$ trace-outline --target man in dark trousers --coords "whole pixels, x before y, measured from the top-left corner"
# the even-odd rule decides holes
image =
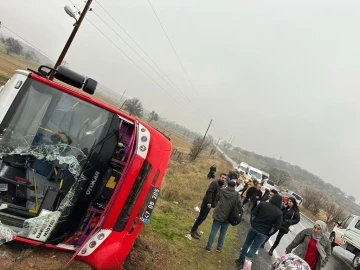
[[[268,202],[262,202],[256,207],[252,213],[251,226],[248,232],[246,239],[244,243],[239,257],[236,261],[237,267],[238,265],[241,269],[244,265],[246,257],[251,260],[261,245],[268,237],[272,235],[278,231],[282,223],[283,215],[281,209],[282,198],[279,194],[275,194]],[[248,250],[250,246],[250,250]]]
[[[211,209],[211,208],[215,208],[216,205],[219,200],[220,196],[220,192],[219,194],[221,188],[224,184],[226,180],[227,175],[223,172],[220,176],[220,179],[212,181],[208,188],[204,197],[203,198],[201,206],[199,215],[194,224],[192,228],[190,233],[192,237],[196,239],[200,239],[200,235],[197,231],[198,228],[207,217],[208,214]]]

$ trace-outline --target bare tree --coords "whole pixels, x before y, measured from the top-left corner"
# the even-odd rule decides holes
[[[327,197],[325,193],[315,189],[314,188],[306,187],[303,196],[304,200],[303,204],[305,208],[306,208],[310,211],[315,215],[319,214],[320,210],[325,208],[328,202],[328,201]]]
[[[291,175],[287,172],[283,170],[275,168],[272,168],[269,173],[271,175],[271,179],[279,186],[282,186],[288,184],[291,179]]]
[[[201,136],[197,136],[194,140],[190,151],[191,160],[193,161],[197,159],[197,158],[202,152],[208,148],[211,143],[211,140],[208,138],[202,138]]]
[[[324,211],[326,215],[326,223],[329,225],[331,225],[344,218],[345,214],[345,210],[339,206],[332,202],[327,202],[324,206]]]
[[[39,60],[34,51],[31,51],[29,50],[25,52],[24,56],[26,60],[31,61],[37,61]]]
[[[212,148],[210,151],[210,156],[214,155],[216,152],[216,148]]]
[[[149,115],[149,124],[151,121],[155,121],[155,122],[159,120],[159,116],[155,111],[151,111]]]
[[[8,54],[15,54],[19,55],[21,54],[23,50],[23,46],[19,43],[19,41],[11,37],[8,38],[6,38],[3,42],[5,46],[7,55]]]
[[[124,106],[125,106],[125,108],[129,113],[131,115],[138,116],[136,117],[141,117],[143,114],[143,107],[141,101],[137,98],[134,98],[127,100]]]

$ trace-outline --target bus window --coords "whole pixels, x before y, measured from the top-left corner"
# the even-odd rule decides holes
[[[147,178],[152,166],[149,162],[145,160],[136,179],[131,191],[119,216],[115,224],[114,229],[116,231],[123,231],[127,223],[128,219],[130,216],[134,206],[137,200],[141,190]]]

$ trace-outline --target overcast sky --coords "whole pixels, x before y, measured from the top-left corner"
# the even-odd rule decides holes
[[[168,85],[152,70],[115,34],[95,15],[97,14],[156,69],[147,57],[106,14],[95,1],[92,6],[94,11],[88,13],[87,18],[115,43],[119,50],[85,19],[67,55],[66,59],[72,68],[94,78],[120,94],[125,90],[127,96],[140,98],[147,109],[155,110],[165,117],[200,132],[204,132],[211,118],[213,122],[210,133],[217,138],[229,139],[231,134],[235,136],[234,145],[265,155],[278,157],[303,167],[360,199],[357,192],[360,188],[356,169],[359,164],[360,144],[360,90],[360,15],[360,1],[338,1],[333,0],[299,1],[177,0],[152,0],[153,5],[196,91],[192,88],[162,30],[147,0],[100,0],[102,5],[176,85],[176,90]],[[73,20],[62,10],[65,5],[73,6],[68,0],[15,0],[0,2],[0,19],[2,23],[35,45],[56,60],[72,29]],[[84,7],[84,0],[74,0],[74,4],[79,8]],[[136,65],[142,69],[164,89],[162,89],[144,74]],[[136,64],[132,63],[119,49],[126,53]],[[176,91],[182,92],[186,99],[179,95]]]

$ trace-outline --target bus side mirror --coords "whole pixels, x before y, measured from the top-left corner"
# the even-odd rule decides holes
[[[96,89],[98,82],[90,78],[88,78],[85,83],[83,89],[83,91],[89,94],[93,95]]]

